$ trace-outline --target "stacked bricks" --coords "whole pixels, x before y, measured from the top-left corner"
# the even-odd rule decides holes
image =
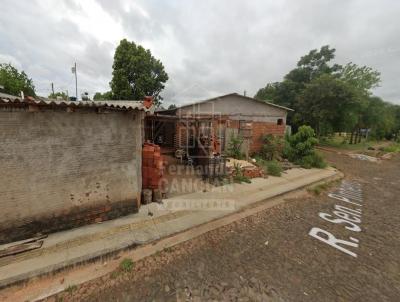
[[[262,168],[258,167],[254,167],[248,168],[247,167],[243,169],[242,170],[243,175],[249,178],[265,177],[265,174]]]
[[[142,189],[159,189],[164,170],[164,165],[160,150],[160,146],[150,143],[144,143],[142,154]]]

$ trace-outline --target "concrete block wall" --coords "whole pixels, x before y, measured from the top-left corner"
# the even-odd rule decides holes
[[[111,111],[107,113],[98,113],[93,109],[82,109],[69,113],[64,110],[41,110],[37,112],[29,112],[12,108],[0,108],[0,210],[0,243],[26,238],[38,232],[46,233],[121,216],[136,211],[139,207],[141,187],[141,156],[144,113],[139,111]]]

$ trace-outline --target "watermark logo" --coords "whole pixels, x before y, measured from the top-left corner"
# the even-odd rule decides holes
[[[186,210],[197,211],[232,211],[236,210],[236,201],[231,199],[182,199],[176,198],[178,199],[174,199],[168,200],[162,205],[164,209],[175,211],[182,211]]]

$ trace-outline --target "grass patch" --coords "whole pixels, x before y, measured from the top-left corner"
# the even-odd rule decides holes
[[[321,138],[319,144],[320,146],[324,147],[333,147],[333,148],[346,150],[353,151],[359,151],[366,150],[370,147],[379,143],[378,141],[368,140],[368,141],[364,138],[362,138],[360,143],[354,144],[349,144],[349,141],[350,137],[339,136],[335,136],[333,137],[325,138]]]
[[[341,181],[339,178],[338,180],[334,180],[329,182],[325,182],[314,186],[312,187],[307,188],[307,191],[315,195],[321,195],[321,193],[329,189],[337,184]]]
[[[400,145],[399,143],[395,143],[391,145],[383,148],[383,151],[389,153],[400,153]]]
[[[128,258],[126,258],[122,260],[119,266],[120,270],[124,272],[130,272],[133,268],[134,264],[132,260]]]
[[[279,163],[280,162],[274,161],[268,161],[270,162],[266,162],[266,172],[270,175],[280,177],[283,169]]]
[[[166,247],[162,250],[168,253],[174,252],[173,251],[173,247],[172,246],[170,247]]]
[[[233,181],[236,183],[251,183],[250,177],[249,179],[247,176],[241,175],[236,175],[233,177]]]
[[[77,286],[75,285],[70,285],[64,290],[67,292],[70,294],[71,294],[75,291],[77,290]]]
[[[270,161],[264,160],[262,157],[258,156],[253,157],[256,159],[256,165],[262,168],[266,174],[273,176],[275,176],[280,177],[283,170],[281,165],[278,161],[274,160]]]
[[[121,273],[119,270],[117,270],[113,271],[110,275],[110,278],[113,279],[114,279],[118,278]]]

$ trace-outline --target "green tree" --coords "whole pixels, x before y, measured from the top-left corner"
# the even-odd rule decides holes
[[[268,101],[274,103],[290,108],[295,108],[295,100],[299,90],[297,86],[299,86],[294,82],[289,80],[285,80],[282,82],[268,83],[265,87],[260,89],[255,96],[256,99]]]
[[[112,92],[110,91],[108,91],[103,93],[99,92],[96,92],[93,97],[93,100],[97,101],[106,100],[111,100],[113,99]]]
[[[263,100],[268,100],[280,105],[294,109],[296,111],[288,113],[288,123],[292,125],[295,131],[303,123],[301,119],[299,119],[299,112],[300,106],[305,104],[300,104],[299,96],[306,87],[306,85],[310,83],[315,79],[325,74],[337,76],[341,69],[340,65],[331,63],[335,56],[335,50],[327,45],[321,47],[319,50],[315,49],[310,51],[307,55],[301,57],[297,64],[297,67],[289,72],[284,78],[282,82],[270,83],[263,88],[260,89],[255,96],[255,98]]]
[[[387,138],[391,138],[397,132],[396,121],[396,106],[383,101],[381,98],[372,96],[367,99],[363,108],[362,115],[362,127],[371,129],[371,136],[377,139]]]
[[[301,93],[298,98],[297,110],[294,119],[297,123],[309,125],[315,129],[318,136],[323,135],[327,135],[335,131],[352,130],[358,122],[358,114],[361,105],[353,88],[348,84],[333,76],[328,74],[324,74],[310,82]]]
[[[35,96],[35,88],[32,79],[28,77],[24,71],[20,72],[14,67],[10,64],[2,63],[0,65],[0,85],[4,86],[3,92],[13,95],[19,95],[22,90],[26,96]]]
[[[394,134],[395,137],[398,141],[400,144],[400,106],[398,105],[394,105],[393,112],[395,117]]]
[[[115,51],[113,67],[112,79],[110,83],[112,94],[114,99],[127,100],[139,100],[146,96],[153,96],[156,105],[159,105],[162,99],[160,94],[164,87],[165,82],[168,80],[168,76],[164,69],[164,67],[160,60],[154,58],[149,50],[144,48],[141,46],[123,39]]]
[[[351,62],[344,66],[340,72],[340,78],[344,81],[348,83],[353,87],[364,93],[370,92],[370,89],[378,87],[380,82],[380,73],[372,68],[365,66],[359,66]]]
[[[290,80],[303,85],[310,82],[314,79],[324,74],[333,74],[338,72],[342,69],[341,65],[335,64],[330,64],[330,61],[335,58],[335,49],[328,46],[330,45],[325,45],[320,48],[320,50],[314,49],[310,51],[307,55],[301,57],[297,64],[297,68],[294,69],[288,73],[285,77],[286,80]]]
[[[367,66],[359,66],[351,62],[343,66],[331,62],[335,57],[335,49],[328,46],[322,46],[319,50],[315,49],[300,58],[296,67],[285,76],[282,82],[269,83],[258,91],[254,98],[272,101],[277,104],[294,109],[294,112],[288,112],[288,123],[292,125],[295,131],[300,125],[307,124],[315,128],[318,135],[327,135],[335,131],[345,131],[358,132],[360,128],[372,128],[376,137],[389,136],[397,131],[395,114],[389,112],[387,103],[373,99],[371,90],[380,84],[380,73]],[[396,108],[392,108],[392,112],[396,112]]]
[[[61,97],[61,99],[66,100],[68,100],[68,97],[66,93],[64,92],[54,92],[56,93],[51,93],[48,97],[48,98],[53,99],[57,99],[57,97]]]
[[[168,109],[175,109],[178,107],[174,104],[170,104],[172,105],[169,105]]]

